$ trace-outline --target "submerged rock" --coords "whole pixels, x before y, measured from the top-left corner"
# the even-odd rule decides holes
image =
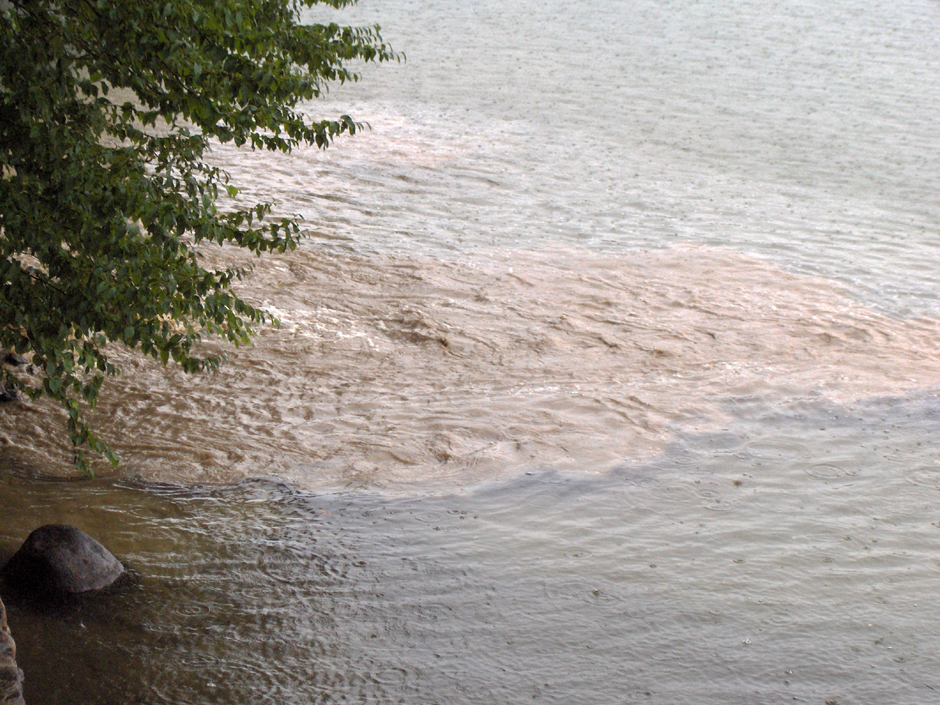
[[[96,540],[76,527],[65,525],[47,525],[34,530],[4,568],[3,573],[8,582],[17,590],[39,596],[76,594],[106,588],[125,572],[122,564]]]
[[[4,604],[0,599],[0,705],[24,705],[22,690],[23,672],[16,666],[16,647],[7,624]]]

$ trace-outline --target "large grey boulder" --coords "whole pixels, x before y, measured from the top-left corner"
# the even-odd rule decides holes
[[[120,562],[96,540],[76,527],[65,525],[45,525],[33,531],[3,570],[5,578],[16,589],[28,594],[58,596],[82,593],[107,587],[123,574],[124,569]]]
[[[16,666],[16,647],[8,628],[4,604],[0,599],[0,705],[25,705],[22,694],[23,672]]]

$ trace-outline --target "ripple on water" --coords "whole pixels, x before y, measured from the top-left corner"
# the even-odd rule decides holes
[[[409,673],[405,668],[397,667],[386,667],[373,672],[366,672],[365,677],[375,683],[385,686],[400,686],[406,683],[409,677]]]
[[[849,467],[824,463],[808,465],[803,471],[812,478],[820,480],[835,480],[851,478],[857,476],[860,472],[859,467]]]
[[[744,443],[744,452],[754,459],[766,461],[784,461],[796,458],[809,459],[813,457],[813,453],[805,447],[805,444],[796,440],[790,441],[783,441],[775,439],[762,439]]]
[[[906,482],[917,485],[940,488],[940,467],[934,466],[922,466],[904,471],[904,477]]]
[[[739,507],[736,502],[719,496],[714,498],[706,500],[702,505],[703,508],[711,512],[730,512],[735,510]]]
[[[728,493],[724,487],[718,483],[697,481],[689,490],[691,495],[699,501],[699,506],[711,512],[728,512],[733,511],[738,508],[738,501],[728,496]]]

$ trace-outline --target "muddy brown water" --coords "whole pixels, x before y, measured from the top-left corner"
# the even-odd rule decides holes
[[[31,705],[82,703],[776,703],[927,703],[937,700],[940,459],[936,447],[940,401],[940,247],[940,9],[936,3],[643,0],[630,3],[547,0],[364,0],[347,19],[382,23],[384,35],[409,55],[407,64],[368,69],[361,83],[336,89],[310,112],[352,114],[373,128],[328,150],[275,155],[216,147],[211,159],[231,173],[245,200],[272,199],[277,213],[301,215],[308,238],[296,253],[258,260],[241,293],[281,318],[216,373],[191,379],[122,350],[113,354],[125,373],[110,384],[95,418],[124,461],[118,472],[100,466],[95,481],[73,481],[55,411],[38,402],[0,408],[0,557],[9,556],[32,528],[46,522],[72,522],[98,537],[132,569],[133,578],[112,593],[47,610],[6,598]],[[208,261],[232,261],[234,253],[212,251]]]

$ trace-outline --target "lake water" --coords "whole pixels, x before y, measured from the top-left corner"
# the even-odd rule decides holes
[[[867,2],[494,2],[364,0],[355,10],[318,16],[350,23],[377,23],[407,62],[366,69],[362,83],[335,89],[311,111],[352,114],[372,128],[323,152],[303,148],[283,157],[218,147],[211,158],[230,172],[245,198],[272,200],[278,212],[303,216],[309,237],[297,252],[260,261],[242,293],[280,316],[282,328],[266,330],[217,373],[192,380],[118,350],[125,371],[102,400],[98,422],[124,463],[93,482],[54,482],[69,469],[51,410],[41,404],[6,406],[0,419],[0,455],[4,464],[0,549],[8,554],[41,522],[69,521],[99,536],[137,576],[114,595],[43,612],[8,603],[31,704],[132,702],[673,703],[927,703],[939,697],[940,457],[933,442],[940,424],[940,246],[940,6],[933,0],[890,5]]]

